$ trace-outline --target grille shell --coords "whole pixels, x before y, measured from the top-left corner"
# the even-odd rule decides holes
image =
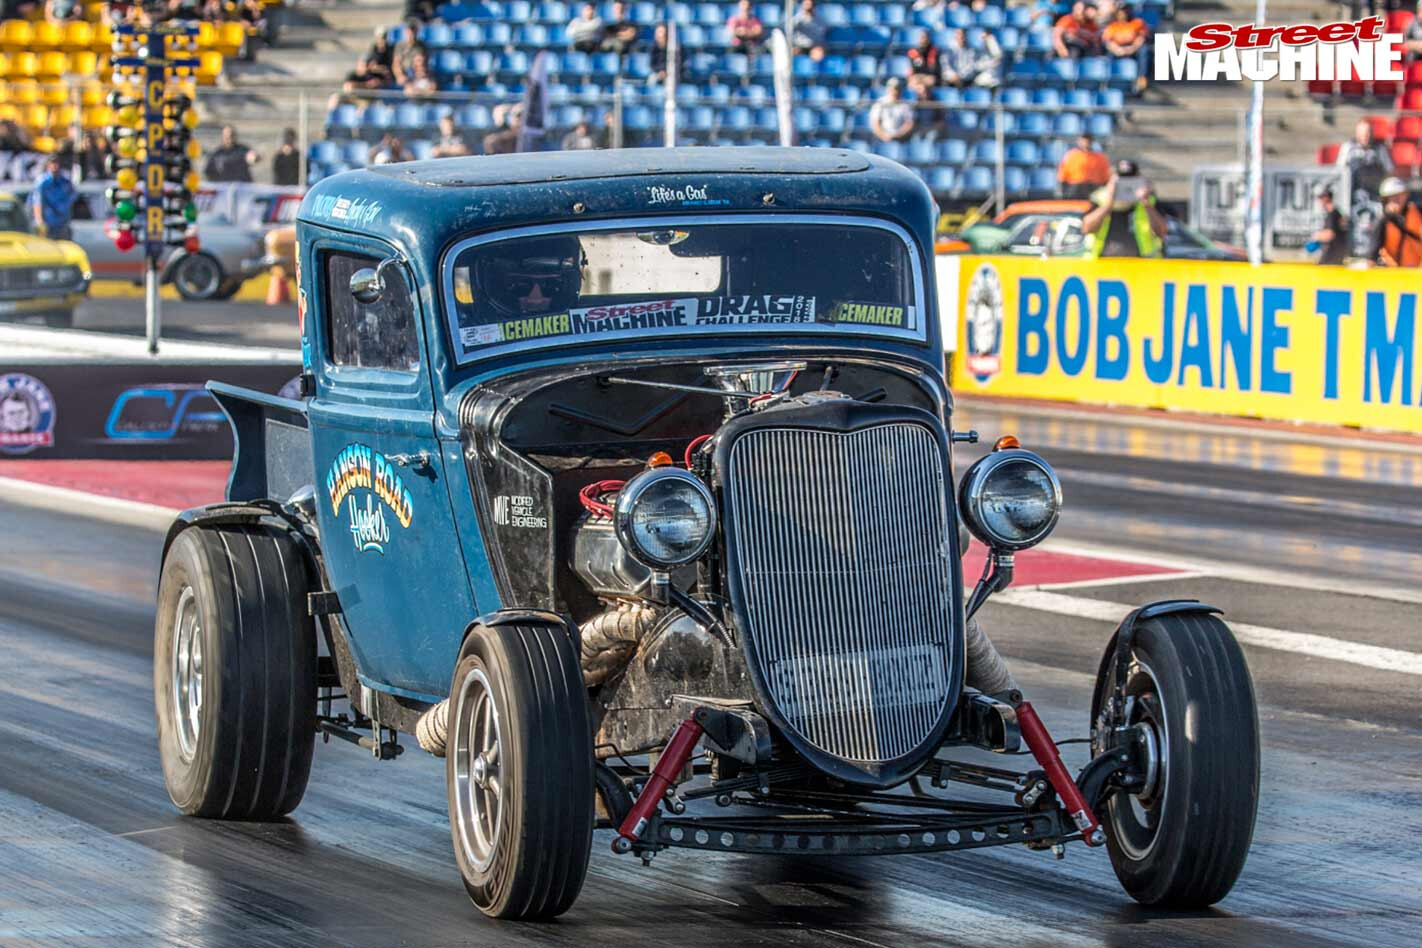
[[[931,417],[919,411],[852,404],[774,411],[730,434],[716,454],[722,478],[729,594],[765,710],[801,751],[847,765],[831,768],[852,779],[884,782],[890,763],[915,758],[937,745],[961,686],[962,657],[955,522],[946,447]]]

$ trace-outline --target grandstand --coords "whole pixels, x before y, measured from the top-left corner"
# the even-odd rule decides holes
[[[992,192],[1000,163],[1007,192],[1047,195],[1056,188],[1056,165],[1073,138],[1085,131],[1109,140],[1139,74],[1134,59],[1058,59],[1052,52],[1050,22],[1033,22],[1028,8],[995,3],[975,11],[966,5],[917,11],[905,0],[820,4],[817,12],[830,28],[824,58],[795,57],[793,126],[798,143],[873,151],[914,167],[940,196],[977,200]],[[312,179],[366,163],[369,145],[389,133],[398,134],[416,157],[429,155],[435,122],[448,113],[474,142],[493,127],[493,104],[517,99],[534,55],[548,53],[551,141],[584,119],[596,125],[620,95],[625,144],[661,145],[664,90],[649,82],[651,30],[663,16],[676,23],[685,65],[676,91],[678,136],[683,144],[733,145],[774,143],[778,134],[769,54],[752,57],[730,50],[725,27],[734,3],[630,3],[628,12],[641,31],[642,48],[628,56],[570,51],[564,31],[579,5],[558,0],[480,0],[444,5],[419,34],[444,93],[435,101],[380,100],[337,104],[326,117],[325,140],[311,145],[309,166]],[[869,108],[888,78],[908,74],[905,51],[926,28],[942,48],[953,28],[964,28],[970,48],[980,48],[990,33],[1006,54],[998,89],[940,87],[920,107],[919,130],[908,141],[877,141],[869,130]],[[1153,27],[1170,14],[1170,0],[1148,0],[1137,7]],[[783,5],[763,2],[753,9],[768,29],[782,26]],[[394,39],[402,39],[404,27],[393,25]],[[611,6],[604,2],[598,12],[606,20]]]
[[[102,18],[102,5],[92,2],[85,7],[85,19],[59,23],[47,22],[44,18],[0,20],[0,121],[12,121],[24,131],[35,150],[49,152],[76,125],[85,130],[102,129],[112,122],[105,100],[110,88],[110,56],[114,34]],[[198,83],[210,86],[218,80],[229,58],[237,56],[248,43],[248,28],[242,22],[200,23]]]

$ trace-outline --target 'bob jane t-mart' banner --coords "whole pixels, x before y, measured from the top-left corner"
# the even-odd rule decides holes
[[[1378,428],[1422,434],[1422,332],[1418,312],[1419,276],[1416,270],[1354,270],[1334,267],[1147,260],[1052,260],[967,256],[958,258],[959,337],[952,384],[961,391]]]

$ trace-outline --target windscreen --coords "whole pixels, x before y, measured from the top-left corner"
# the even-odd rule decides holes
[[[696,333],[841,331],[925,338],[915,303],[915,274],[909,247],[897,232],[870,224],[761,222],[711,223],[691,222],[573,231],[473,244],[455,252],[447,265],[445,284],[452,334],[461,363],[515,345],[558,345],[613,339],[651,339]]]

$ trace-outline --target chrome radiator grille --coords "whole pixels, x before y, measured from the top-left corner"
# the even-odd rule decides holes
[[[815,748],[849,761],[881,762],[909,753],[927,739],[943,711],[951,685],[952,622],[950,520],[946,502],[945,460],[935,435],[916,423],[892,422],[845,433],[795,428],[757,428],[744,433],[730,448],[725,476],[725,515],[736,545],[730,561],[739,581],[740,608],[769,699],[792,729]]]

